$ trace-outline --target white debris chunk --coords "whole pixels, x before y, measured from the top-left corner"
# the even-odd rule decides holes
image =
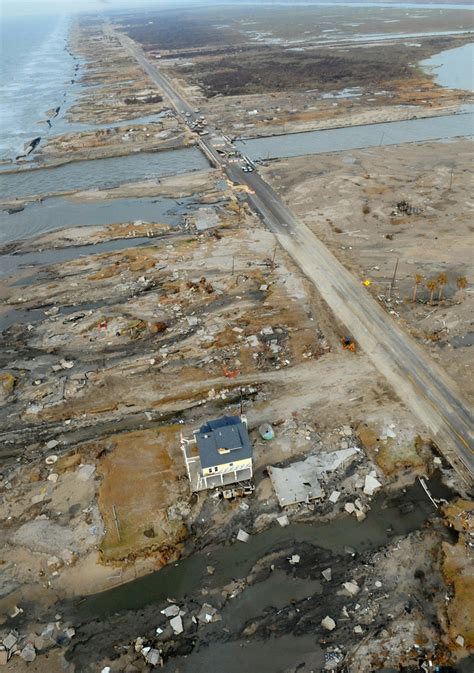
[[[354,632],[358,634],[362,634],[363,633],[363,629],[360,625],[356,625],[354,628]]]
[[[178,616],[172,618],[169,623],[173,630],[176,636],[182,633],[184,629],[182,619],[180,615],[176,615]]]
[[[52,449],[56,447],[60,443],[56,440],[51,440],[47,442],[46,447],[48,449]]]
[[[237,534],[237,540],[242,542],[246,542],[249,540],[250,536],[247,532],[240,528]]]
[[[178,605],[176,604],[171,604],[159,612],[167,617],[174,617],[178,615],[179,615],[180,609]]]
[[[153,648],[152,648],[145,654],[145,659],[151,666],[155,666],[159,664],[161,660],[161,656],[159,651]]]
[[[338,500],[341,494],[341,492],[339,491],[334,491],[330,494],[329,499],[329,501],[333,503],[336,503]]]
[[[344,505],[344,510],[350,514],[354,512],[355,511],[355,507],[354,503],[349,502]]]
[[[290,557],[289,562],[291,565],[295,565],[299,563],[300,561],[300,556],[296,554],[295,554]]]
[[[327,582],[331,581],[332,577],[332,572],[331,568],[328,568],[322,571],[322,575]]]
[[[5,648],[9,650],[12,649],[17,642],[18,638],[12,633],[9,633],[3,640],[3,644]]]
[[[456,644],[458,644],[460,647],[464,647],[465,641],[464,637],[462,635],[458,635],[455,640]]]
[[[335,629],[336,625],[336,621],[329,616],[326,616],[321,622],[321,626],[329,631],[331,631]]]
[[[277,517],[277,521],[281,527],[285,527],[289,525],[289,520],[287,515],[283,515],[279,517]]]
[[[31,643],[27,643],[20,653],[20,656],[24,661],[29,662],[33,662],[36,658],[36,652],[34,647]]]
[[[205,602],[202,606],[200,611],[197,616],[197,620],[202,623],[208,623],[220,620],[220,618],[218,614],[217,609],[210,605]]]
[[[383,486],[375,477],[371,472],[370,474],[366,475],[365,480],[364,487],[363,491],[365,495],[372,496],[376,491]]]
[[[354,596],[358,594],[360,590],[360,588],[356,581],[350,581],[346,582],[342,585],[347,592],[352,596]]]

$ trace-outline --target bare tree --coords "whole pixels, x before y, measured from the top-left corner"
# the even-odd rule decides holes
[[[412,301],[415,303],[417,298],[418,286],[422,283],[423,279],[423,275],[416,273],[414,279],[414,284]]]

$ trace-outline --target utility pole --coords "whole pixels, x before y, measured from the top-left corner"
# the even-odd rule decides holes
[[[399,258],[397,258],[393,275],[390,285],[389,290],[389,300],[391,300],[392,294],[394,287],[395,284],[397,271],[399,262]]]
[[[274,270],[275,267],[275,260],[277,248],[277,244],[275,244],[275,245],[272,258],[271,265]]]

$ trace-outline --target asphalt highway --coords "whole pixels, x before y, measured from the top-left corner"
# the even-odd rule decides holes
[[[474,453],[473,414],[457,385],[417,342],[405,332],[371,295],[359,279],[347,270],[305,224],[296,218],[274,190],[255,172],[243,172],[241,166],[230,162],[212,146],[211,138],[216,129],[209,129],[209,135],[199,137],[199,145],[210,161],[223,170],[235,185],[246,185],[249,203],[276,236],[280,244],[291,256],[299,267],[314,284],[336,316],[340,320],[407,407],[411,409],[424,425],[440,452],[452,465],[468,486],[472,488],[474,476]],[[149,62],[140,47],[130,39],[118,33],[113,33],[132,54],[143,68],[169,99],[178,114],[184,117],[185,121],[196,120],[198,115],[180,92],[162,73],[157,66]]]

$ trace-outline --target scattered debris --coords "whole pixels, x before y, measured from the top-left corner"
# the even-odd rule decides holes
[[[346,582],[342,585],[347,592],[352,596],[354,596],[358,594],[360,590],[360,588],[356,581],[350,581]]]
[[[207,623],[219,621],[220,617],[216,608],[206,603],[202,605],[200,612],[199,612],[196,617],[199,622],[203,623]]]
[[[3,645],[7,650],[11,650],[15,645],[18,641],[18,639],[14,634],[10,632],[3,640]]]
[[[259,432],[260,434],[263,439],[268,441],[273,439],[274,437],[274,433],[273,429],[271,425],[267,423],[264,423],[259,426]]]
[[[27,643],[24,648],[20,651],[20,655],[23,660],[27,662],[33,662],[36,658],[36,651],[34,647],[31,643]]]
[[[178,615],[172,618],[169,623],[175,634],[175,635],[179,635],[180,634],[184,631],[182,619],[181,615],[178,614]]]
[[[354,353],[355,353],[357,349],[355,341],[350,337],[346,336],[342,336],[344,337],[341,337],[341,342],[343,349],[348,350]]]
[[[247,532],[240,528],[237,534],[237,540],[243,542],[248,542],[250,536]]]
[[[332,578],[332,569],[330,568],[326,568],[326,569],[322,571],[322,575],[327,582],[330,582]]]
[[[363,492],[368,496],[372,496],[378,489],[382,487],[382,484],[376,478],[374,471],[365,476],[365,480]]]
[[[147,662],[148,663],[152,666],[157,666],[157,665],[162,663],[162,659],[161,655],[159,651],[153,648],[151,648],[145,655],[144,657]]]
[[[358,452],[357,448],[349,448],[310,456],[302,461],[295,462],[284,468],[269,466],[268,471],[274,488],[281,507],[301,502],[305,502],[322,497],[322,490],[318,478],[329,472],[333,471]]]
[[[287,515],[282,515],[278,517],[277,516],[277,521],[281,527],[285,527],[289,525],[289,519]]]
[[[180,607],[176,604],[171,604],[159,612],[167,617],[173,617],[178,616],[180,612]]]
[[[321,622],[321,626],[327,630],[330,631],[334,630],[336,627],[336,621],[329,616],[326,616]]]

